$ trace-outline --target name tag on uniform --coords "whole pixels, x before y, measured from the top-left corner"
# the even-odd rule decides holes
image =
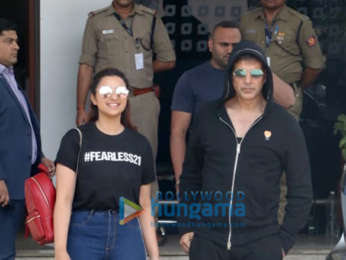
[[[143,53],[136,53],[135,56],[135,60],[136,70],[140,70],[144,69],[144,58]]]
[[[114,30],[112,29],[108,29],[110,30],[102,30],[102,33],[103,35],[112,34],[114,33]]]

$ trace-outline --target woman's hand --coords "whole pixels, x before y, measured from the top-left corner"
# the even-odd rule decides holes
[[[151,260],[159,260],[159,253],[158,244],[156,236],[156,232],[155,228],[156,224],[153,215],[152,217],[151,198],[151,184],[145,184],[140,187],[139,203],[143,209],[143,213],[139,216],[140,224],[142,229],[144,241],[149,255]]]
[[[66,250],[62,251],[55,251],[55,260],[71,260],[71,259]]]

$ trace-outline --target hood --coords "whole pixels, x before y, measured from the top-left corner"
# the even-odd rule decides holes
[[[267,101],[272,100],[273,92],[273,81],[271,69],[268,65],[266,56],[263,51],[259,46],[254,43],[250,41],[242,41],[236,45],[232,52],[230,56],[228,65],[225,76],[225,84],[224,93],[222,98],[224,102],[225,101],[235,96],[235,92],[233,87],[231,75],[235,62],[238,60],[239,56],[243,56],[245,54],[250,54],[256,57],[263,63],[266,70],[266,81],[263,86],[262,93],[263,96]]]

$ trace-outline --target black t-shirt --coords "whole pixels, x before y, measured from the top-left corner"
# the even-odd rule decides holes
[[[136,203],[139,201],[139,193],[140,185],[151,183],[155,180],[152,151],[149,143],[143,136],[132,130],[126,128],[123,132],[117,135],[108,135],[103,133],[96,127],[95,123],[90,123],[80,127],[83,137],[78,169],[76,186],[73,204],[73,209],[84,210],[104,210],[111,209],[118,210],[119,204],[119,198],[122,196]],[[80,138],[78,133],[74,128],[66,133],[61,142],[59,150],[57,155],[56,162],[68,167],[76,172],[77,161],[79,150],[79,142]]]

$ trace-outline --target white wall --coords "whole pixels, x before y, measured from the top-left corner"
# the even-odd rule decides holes
[[[41,74],[41,106],[40,111],[42,143],[44,154],[54,160],[61,138],[67,130],[75,126],[76,106],[76,86],[78,66],[78,62],[81,51],[81,47],[82,37],[87,16],[90,11],[105,7],[111,3],[111,0],[97,0],[93,1],[77,0],[42,0],[40,3],[40,22],[41,66],[40,70]]]
[[[86,20],[89,12],[95,10],[108,6],[113,0],[94,0],[90,1],[82,0],[40,0],[40,24],[41,64],[40,73],[41,71],[40,111],[42,144],[44,153],[51,159],[55,159],[56,154],[61,138],[68,129],[75,127],[76,105],[76,86],[78,66],[78,62],[81,51],[81,47],[82,37]],[[239,2],[243,5],[248,2],[245,0],[234,0],[230,6],[229,0],[214,0],[209,3],[209,8],[213,9],[216,2],[229,8]],[[205,3],[205,0],[190,0],[190,4],[193,3],[192,8],[197,7],[201,2]],[[210,23],[208,15],[207,20],[200,19],[205,23]]]

